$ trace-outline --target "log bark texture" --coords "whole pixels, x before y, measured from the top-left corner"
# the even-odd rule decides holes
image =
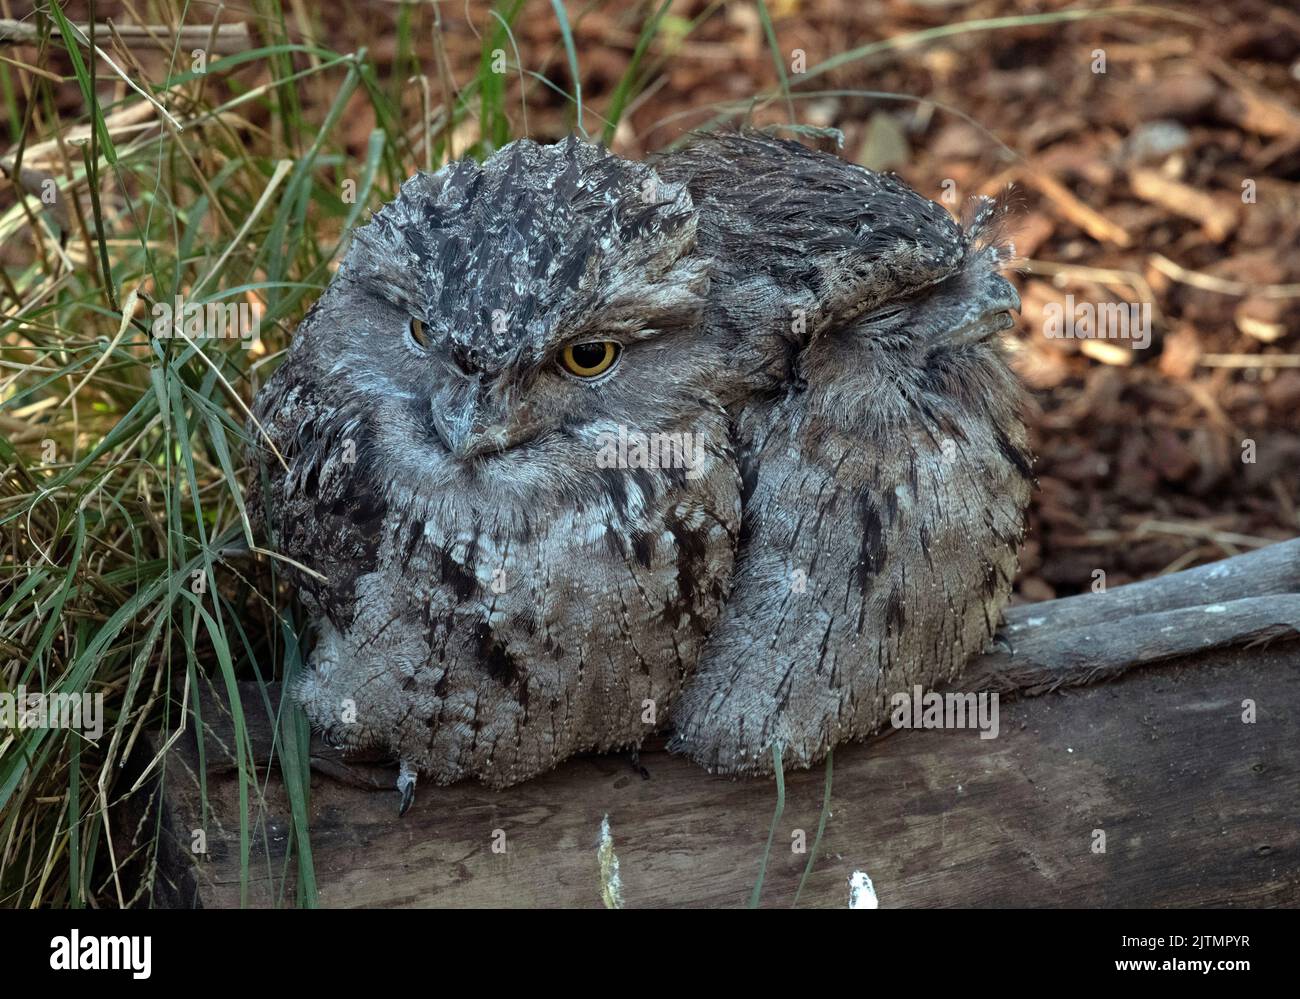
[[[854,870],[871,876],[883,906],[1300,906],[1300,539],[1204,567],[1113,590],[1011,609],[996,649],[975,659],[955,686],[960,691],[996,691],[1001,695],[998,737],[983,740],[975,730],[894,730],[835,752],[830,814],[800,906],[844,907]],[[642,752],[647,781],[621,756],[578,757],[543,777],[501,792],[471,784],[421,788],[411,811],[399,820],[392,766],[345,759],[313,740],[309,816],[319,904],[327,906],[600,906],[596,837],[608,814],[627,906],[744,906],[759,868],[776,798],[772,780],[726,780],[661,751]],[[233,728],[215,690],[204,690],[206,809],[202,806],[198,747],[190,732],[167,751],[161,805],[166,833],[154,892],[159,905],[240,905],[239,784],[232,760]],[[262,713],[263,692],[250,683],[242,693],[259,776],[249,815],[252,841],[248,904],[294,905],[299,887],[288,800],[273,753],[273,723]],[[789,775],[761,904],[790,906],[813,843],[826,776],[817,769]],[[195,829],[204,829],[209,853],[197,858],[191,850]]]

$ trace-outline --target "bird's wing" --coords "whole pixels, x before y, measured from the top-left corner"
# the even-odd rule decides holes
[[[255,534],[290,561],[287,568],[297,588],[333,619],[347,611],[356,577],[373,570],[378,544],[376,539],[386,515],[386,500],[366,470],[373,458],[369,445],[372,435],[365,406],[343,394],[293,352],[258,396],[249,429],[252,472],[248,507]]]

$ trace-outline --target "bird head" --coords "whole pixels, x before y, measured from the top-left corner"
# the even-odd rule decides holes
[[[924,378],[936,359],[968,348],[978,352],[1011,323],[1010,310],[1019,309],[1019,296],[999,272],[1011,253],[1001,233],[1007,212],[1005,203],[975,198],[962,223],[891,175],[876,173],[800,144],[758,133],[708,134],[683,150],[665,155],[655,166],[666,179],[686,185],[701,213],[699,244],[716,262],[709,323],[730,332],[731,400],[811,385],[828,387],[827,404],[850,407],[844,391],[854,394],[853,414],[841,413],[846,426],[873,401],[862,390],[875,380]]]
[[[374,456],[400,475],[408,465],[425,483],[470,475],[523,483],[541,475],[594,466],[595,436],[621,425],[650,431],[698,409],[710,353],[694,337],[709,279],[706,261],[695,251],[697,214],[684,186],[664,182],[652,169],[572,137],[551,146],[516,140],[481,164],[467,159],[413,178],[355,236],[333,282],[294,339],[294,361],[307,357],[319,376],[366,408]]]

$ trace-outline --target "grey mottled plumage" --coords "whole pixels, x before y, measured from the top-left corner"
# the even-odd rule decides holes
[[[443,783],[473,775],[497,787],[530,777],[579,750],[633,747],[670,712],[678,748],[722,773],[768,773],[777,744],[787,766],[810,765],[836,743],[879,728],[893,693],[951,678],[988,638],[1009,591],[1031,477],[1017,386],[997,343],[1016,295],[997,272],[1004,259],[992,206],[982,203],[964,229],[907,186],[792,142],[743,134],[707,138],[650,166],[626,162],[572,139],[550,148],[517,141],[481,166],[466,162],[415,179],[358,234],[335,279],[304,322],[285,362],[257,398],[255,414],[288,466],[264,451],[253,506],[282,553],[313,570],[293,576],[317,636],[297,692],[311,720],[339,744],[387,748],[403,762],[399,785],[409,792],[416,769]],[[602,434],[695,434],[705,445],[699,467],[600,467]],[[577,365],[576,344],[585,358],[616,357],[608,371]]]
[[[409,793],[417,769],[440,784],[471,776],[500,787],[543,772],[574,752],[637,746],[676,696],[726,596],[739,524],[738,484],[724,411],[716,394],[718,356],[698,334],[708,266],[695,250],[697,214],[684,188],[660,184],[652,170],[572,139],[548,148],[520,139],[479,165],[468,160],[413,179],[356,236],[333,281],[300,327],[286,360],[259,394],[254,413],[289,467],[263,448],[253,506],[281,552],[324,577],[295,571],[294,582],[314,624],[315,642],[297,692],[310,720],[337,744],[386,748],[403,762],[399,786]],[[693,468],[600,468],[601,433],[699,433],[704,462]],[[608,373],[587,379],[561,368],[568,346],[594,344],[573,354],[599,358],[606,342],[621,350]]]
[[[838,742],[870,733],[886,721],[890,695],[952,678],[990,636],[1011,586],[1032,476],[1016,381],[1005,363],[997,336],[1020,303],[998,270],[1007,249],[998,245],[994,205],[981,201],[964,232],[946,213],[899,182],[790,142],[759,136],[719,136],[666,157],[656,166],[665,180],[686,185],[701,213],[700,248],[716,262],[705,324],[734,361],[730,407],[743,483],[743,529],[731,595],[693,677],[672,711],[676,747],[713,770],[729,773],[770,773],[777,744],[786,766],[808,766]]]

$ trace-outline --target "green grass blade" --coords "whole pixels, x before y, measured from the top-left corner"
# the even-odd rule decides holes
[[[772,748],[777,792],[777,800],[758,874],[749,901],[748,908],[753,909],[758,908],[776,830],[784,811],[785,801],[784,775],[782,765],[782,750],[779,743],[775,743]]]
[[[784,58],[780,50],[771,18],[765,0],[756,0],[759,17],[773,60],[778,79],[780,91],[786,102],[790,122],[794,123],[796,119],[794,105],[790,95],[790,84],[785,68]]]
[[[814,866],[830,810],[833,773],[833,749],[828,751],[825,770],[825,779],[823,801],[814,842],[798,886],[792,907],[797,907],[801,894]]]
[[[612,145],[617,128],[628,103],[635,92],[637,77],[644,55],[652,41],[658,35],[661,23],[673,0],[663,0],[657,10],[642,26],[633,55],[612,94],[605,127],[602,134],[602,139],[607,146]]]
[[[574,90],[574,102],[576,107],[575,128],[585,138],[587,134],[584,125],[581,77],[571,28],[563,0],[551,0],[564,45]]]

